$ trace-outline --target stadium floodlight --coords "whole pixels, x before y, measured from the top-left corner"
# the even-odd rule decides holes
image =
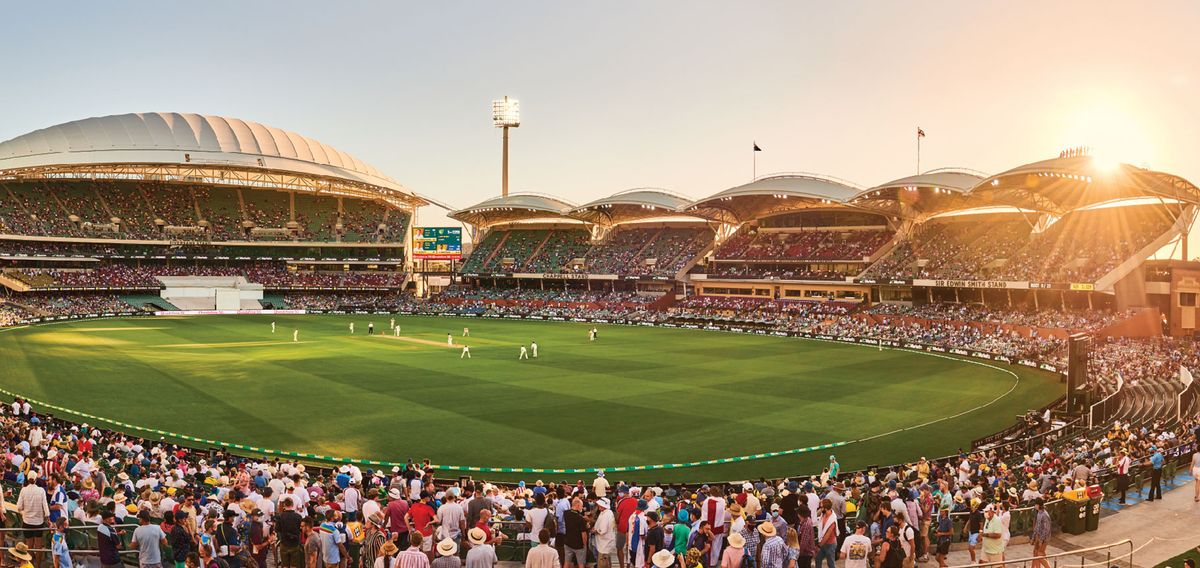
[[[506,96],[502,99],[494,100],[492,104],[492,111],[493,123],[495,127],[500,128],[519,127],[520,123],[519,114],[519,101]]]
[[[506,198],[509,194],[508,178],[509,128],[515,128],[520,126],[519,101],[506,96],[501,99],[492,101],[492,120],[495,127],[503,129],[502,181],[502,196]]]

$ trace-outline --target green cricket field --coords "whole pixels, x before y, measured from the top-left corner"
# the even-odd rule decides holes
[[[681,464],[834,444],[838,447],[763,458],[614,474],[616,478],[649,481],[712,481],[819,473],[835,452],[844,470],[947,455],[1011,424],[1017,415],[1054,399],[1064,390],[1056,375],[1013,365],[982,363],[962,358],[823,341],[694,330],[600,325],[597,341],[588,341],[591,324],[493,319],[395,316],[401,335],[391,333],[388,315],[246,315],[92,319],[0,331],[0,389],[91,416],[91,420],[55,410],[55,414],[155,439],[145,428],[256,447],[358,459],[399,462],[429,458],[436,464],[506,468],[579,468]],[[487,479],[561,479],[548,473],[474,473]],[[518,360],[521,345],[538,344],[538,357]],[[463,344],[470,347],[471,359],[461,358]]]

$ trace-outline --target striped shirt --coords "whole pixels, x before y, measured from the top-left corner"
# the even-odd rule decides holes
[[[411,547],[399,553],[395,558],[394,568],[430,568],[430,563],[426,554],[416,547]]]

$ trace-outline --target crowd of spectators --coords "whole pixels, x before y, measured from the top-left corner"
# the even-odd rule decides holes
[[[1116,312],[1104,310],[1075,310],[1006,308],[977,304],[937,302],[918,305],[883,303],[872,306],[866,313],[886,315],[906,316],[934,320],[965,321],[1018,325],[1040,328],[1048,328],[1092,332],[1132,316],[1132,311]]]
[[[241,276],[251,283],[261,284],[268,288],[319,288],[364,287],[399,288],[405,280],[406,273],[391,271],[291,270],[285,263],[255,262],[226,266],[199,264],[134,264],[115,262],[105,262],[94,268],[79,269],[24,268],[7,269],[5,273],[35,288],[64,287],[95,287],[120,288],[161,287],[158,276]]]
[[[72,184],[49,187],[12,186],[10,192],[0,192],[0,231],[25,235],[90,238],[171,240],[172,235],[165,233],[163,227],[199,227],[202,219],[207,229],[188,235],[208,241],[248,240],[296,240],[362,242],[395,242],[405,239],[409,215],[379,203],[343,197],[340,215],[336,199],[297,199],[296,218],[299,224],[298,232],[266,236],[252,234],[242,223],[247,220],[262,228],[287,229],[292,214],[287,193],[268,190],[146,186],[126,183],[96,182],[89,186]],[[335,228],[340,221],[343,230],[339,233]]]
[[[892,239],[894,233],[883,230],[805,230],[781,232],[761,230],[753,231],[748,230],[735,235],[721,244],[713,255],[719,259],[742,260],[814,260],[827,261],[846,260],[859,261],[871,255]]]
[[[1093,282],[1148,245],[1167,230],[1175,219],[1162,208],[1154,206],[1131,206],[1072,212],[1039,233],[1034,233],[1030,221],[1023,218],[1008,220],[987,219],[984,223],[969,217],[921,225],[911,237],[865,271],[863,276],[884,279],[922,278],[1008,280],[1043,282]]]

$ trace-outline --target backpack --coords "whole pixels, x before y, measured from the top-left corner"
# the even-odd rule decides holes
[[[888,551],[881,565],[888,568],[899,568],[903,566],[905,555],[899,539],[892,541],[887,541],[888,545]]]

